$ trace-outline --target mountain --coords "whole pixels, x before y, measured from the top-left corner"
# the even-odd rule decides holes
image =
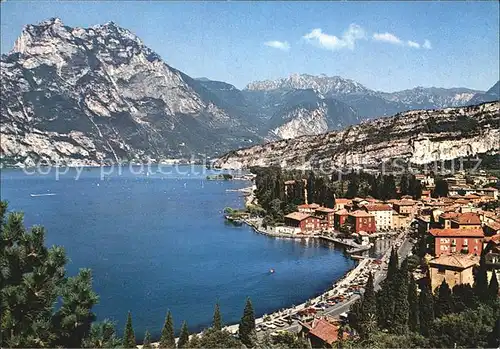
[[[477,93],[469,102],[469,104],[477,104],[487,102],[495,101],[499,101],[500,99],[500,81],[499,81],[487,91],[484,93]]]
[[[261,139],[251,131],[246,122],[229,112],[223,95],[208,89],[200,82],[169,66],[154,52],[143,44],[137,36],[111,22],[89,28],[72,28],[64,25],[60,19],[54,18],[36,25],[29,25],[25,27],[10,53],[1,57],[1,135],[1,158],[6,163],[32,165],[41,160],[52,163],[59,162],[67,164],[97,164],[107,161],[159,159],[177,157],[187,157],[192,154],[208,152],[214,154],[252,142],[257,142]]]
[[[465,88],[431,88],[418,87],[413,89],[390,93],[372,90],[355,81],[337,76],[329,77],[325,75],[316,76],[305,74],[294,74],[286,78],[253,82],[247,85],[246,90],[255,91],[268,91],[286,89],[312,89],[327,97],[333,98],[349,105],[356,110],[361,118],[372,118],[378,116],[385,116],[408,110],[421,109],[435,109],[467,105],[474,95],[482,92]]]
[[[221,157],[213,164],[217,167],[238,169],[256,166],[278,166],[297,169],[310,168],[337,169],[359,167],[377,167],[383,162],[398,159],[417,164],[424,164],[436,161],[446,160],[486,153],[498,153],[500,149],[500,105],[496,103],[486,103],[481,105],[431,110],[417,110],[401,113],[394,116],[367,121],[348,127],[341,131],[336,131],[313,136],[306,136],[269,143],[232,151]]]

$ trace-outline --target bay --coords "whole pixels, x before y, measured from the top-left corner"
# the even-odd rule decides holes
[[[209,181],[204,178],[213,172],[199,166],[163,167],[161,173],[155,167],[149,174],[138,167],[108,168],[91,168],[83,170],[77,181],[78,170],[73,169],[57,177],[55,168],[40,169],[49,172],[45,174],[30,170],[1,169],[1,199],[9,201],[9,210],[25,211],[25,223],[29,226],[37,224],[46,227],[46,245],[63,245],[70,260],[67,269],[68,275],[75,275],[80,268],[91,268],[94,276],[94,288],[101,298],[94,310],[100,320],[107,318],[116,321],[118,333],[122,332],[128,310],[132,312],[137,339],[142,339],[146,328],[158,339],[167,310],[172,310],[177,331],[185,319],[191,331],[198,331],[210,325],[215,303],[219,301],[225,325],[237,323],[242,313],[246,296],[252,299],[257,316],[300,303],[322,292],[354,266],[354,262],[329,245],[314,240],[298,241],[271,238],[257,234],[246,226],[236,227],[225,223],[222,212],[225,206],[242,207],[243,200],[239,192],[227,191],[249,186],[248,181]],[[268,273],[271,268],[276,270],[275,274]]]

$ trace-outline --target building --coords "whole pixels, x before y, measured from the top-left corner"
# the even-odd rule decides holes
[[[478,192],[489,197],[493,198],[494,200],[498,200],[499,195],[498,197],[499,190],[497,188],[487,187],[489,188],[485,188],[478,190]]]
[[[464,253],[476,255],[480,255],[482,248],[482,241],[484,237],[483,229],[453,229],[429,229],[429,252],[436,257],[443,255],[449,255],[457,253]]]
[[[363,207],[365,205],[369,204],[369,201],[363,198],[355,197],[357,198],[352,199],[353,208],[355,209],[359,209]]]
[[[342,209],[337,211],[334,213],[334,228],[339,231],[346,221],[349,213],[346,209]]]
[[[345,205],[352,204],[352,200],[345,198],[335,198],[334,210],[336,211],[341,210],[345,208]]]
[[[392,229],[393,225],[393,220],[392,209],[390,205],[386,204],[369,204],[364,206],[364,210],[369,213],[375,216],[375,222],[377,230],[387,230]]]
[[[463,284],[468,284],[473,285],[474,280],[473,271],[474,266],[479,265],[479,256],[459,254],[447,256],[441,256],[430,261],[429,262],[429,266],[431,285],[433,291],[445,280],[451,289],[456,285]]]
[[[329,208],[324,207],[320,207],[316,209],[315,214],[316,217],[320,218],[321,222],[322,228],[326,229],[330,229],[334,227],[334,210]]]
[[[484,249],[485,257],[485,263],[487,267],[488,278],[491,278],[493,272],[495,272],[498,280],[500,277],[500,235],[496,235],[494,236],[485,238],[485,245]]]
[[[392,213],[392,229],[396,230],[399,229],[403,229],[407,228],[410,224],[412,220],[411,216],[407,215],[402,215],[398,213],[399,212],[393,210]]]
[[[397,200],[392,204],[395,211],[402,215],[410,215],[414,214],[414,208],[416,204],[416,202],[412,200]]]
[[[485,236],[494,236],[500,234],[500,223],[495,221],[490,221],[486,223],[484,223],[483,230],[485,234]]]
[[[340,325],[329,322],[325,319],[319,318],[315,318],[311,323],[307,323],[299,322],[301,326],[300,334],[303,338],[307,338],[310,341],[312,348],[331,348],[336,347],[335,344],[338,340],[339,326]],[[344,339],[348,339],[348,333],[344,333]]]
[[[357,210],[348,214],[347,220],[349,224],[350,224],[352,228],[352,232],[358,233],[362,231],[369,233],[373,233],[376,231],[375,216],[365,211],[361,210]]]
[[[450,229],[451,227],[451,220],[456,218],[460,214],[457,212],[444,212],[446,213],[442,213],[439,217],[439,222],[440,226],[444,229]]]
[[[301,233],[307,233],[316,232],[321,230],[321,226],[320,221],[318,218],[311,215],[307,213],[301,212],[293,212],[283,217],[285,225],[291,227],[300,229]]]
[[[314,214],[316,209],[320,207],[320,205],[315,203],[310,203],[312,204],[302,204],[297,206],[297,208],[298,212],[305,213]]]
[[[462,213],[451,219],[450,224],[452,229],[481,229],[481,220],[478,214],[476,213],[469,212],[467,213]]]

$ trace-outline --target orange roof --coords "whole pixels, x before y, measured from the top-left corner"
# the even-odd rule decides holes
[[[491,241],[492,242],[496,245],[499,245],[500,243],[500,234],[496,234],[496,235],[489,237],[485,237],[484,241],[485,240],[487,242]]]
[[[467,213],[463,213],[452,219],[452,221],[458,224],[463,225],[470,224],[474,225],[481,224],[481,221],[479,215],[475,213],[469,212]]]
[[[316,209],[316,211],[324,213],[331,213],[336,211],[330,208],[324,207],[320,207]]]
[[[445,219],[451,219],[456,217],[460,214],[456,212],[446,212],[442,214],[438,217]]]
[[[432,236],[437,237],[484,237],[484,234],[482,229],[467,229],[451,228],[449,229],[430,229],[429,232]]]
[[[320,205],[315,203],[310,203],[312,204],[302,204],[297,206],[298,208],[315,209],[320,207]]]
[[[487,187],[487,188],[480,189],[483,191],[498,191],[498,189],[496,188],[491,187]]]
[[[411,200],[403,199],[405,200],[399,200],[396,202],[393,203],[397,205],[400,206],[413,206],[415,203],[415,201]]]
[[[336,213],[333,214],[338,215],[347,215],[350,213],[345,209],[341,209],[334,212]]]
[[[294,220],[301,221],[311,216],[312,215],[306,214],[308,213],[298,212],[293,212],[289,214],[283,217],[286,218]]]
[[[330,323],[325,320],[321,319],[315,319],[311,325],[311,329],[309,333],[322,340],[330,345],[338,340],[338,326]]]
[[[361,210],[357,210],[348,214],[351,216],[358,217],[375,217],[371,214],[366,212],[366,211]]]
[[[364,206],[367,211],[392,211],[392,209],[390,205],[386,204],[380,204],[378,205],[374,204],[370,204]]]
[[[500,230],[500,223],[495,221],[490,222],[484,224],[494,230]]]
[[[338,204],[344,204],[352,202],[352,200],[351,199],[343,198],[335,198],[335,203]]]
[[[475,265],[479,264],[479,256],[456,254],[458,255],[442,256],[434,259],[428,262],[431,266],[435,265],[456,267],[464,269],[468,268]]]

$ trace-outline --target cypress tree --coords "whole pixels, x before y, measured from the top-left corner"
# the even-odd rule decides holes
[[[370,273],[366,284],[364,293],[362,299],[361,306],[361,310],[360,329],[360,333],[363,338],[368,338],[376,326],[376,322],[377,310],[376,296],[375,296],[373,275]]]
[[[143,344],[143,348],[145,349],[152,348],[151,341],[151,336],[149,331],[147,330],[146,330],[144,339]]]
[[[420,333],[425,337],[429,336],[430,331],[432,328],[432,324],[435,318],[434,313],[434,301],[432,293],[430,286],[430,281],[427,277],[423,283],[421,291],[419,295],[419,313]]]
[[[418,299],[417,286],[414,278],[411,273],[409,277],[408,292],[409,314],[409,329],[413,332],[419,332],[419,304]]]
[[[387,275],[387,279],[392,282],[398,272],[399,263],[397,250],[394,248],[392,248],[390,257],[388,265]]]
[[[477,296],[479,300],[486,301],[488,298],[489,290],[488,292],[488,288],[487,270],[484,251],[480,257],[480,264],[477,270],[475,277],[474,289]]]
[[[408,195],[409,191],[409,183],[408,178],[406,174],[402,174],[400,181],[400,192],[401,196]]]
[[[253,347],[255,340],[254,341],[255,329],[255,317],[253,307],[250,298],[247,298],[243,314],[239,324],[239,337],[241,341],[245,346],[249,347]]]
[[[458,284],[453,287],[452,292],[453,308],[453,312],[458,313],[468,309],[473,309],[477,308],[478,302],[477,298],[471,285],[467,284]]]
[[[392,325],[390,329],[393,333],[402,335],[408,333],[409,312],[408,289],[408,263],[406,259],[402,262],[401,269],[397,273],[396,277],[393,283],[394,301],[394,311]]]
[[[189,342],[189,332],[188,327],[186,321],[184,321],[182,325],[179,339],[177,345],[178,348],[186,348]]]
[[[220,311],[220,308],[218,303],[216,303],[213,318],[213,323],[212,327],[216,330],[221,330],[222,328],[222,319]]]
[[[453,309],[453,302],[451,294],[451,290],[445,280],[443,280],[438,289],[437,294],[435,305],[435,315],[439,318],[443,316],[451,313]]]
[[[175,348],[175,342],[174,327],[172,315],[170,311],[168,311],[164,325],[161,332],[161,335],[159,343],[159,347],[162,348]]]
[[[129,310],[127,320],[124,332],[123,341],[123,347],[126,348],[136,348],[136,342],[132,322],[131,312]]]
[[[491,299],[493,300],[497,299],[499,290],[499,285],[495,270],[492,271],[492,276],[490,282],[488,292]]]

